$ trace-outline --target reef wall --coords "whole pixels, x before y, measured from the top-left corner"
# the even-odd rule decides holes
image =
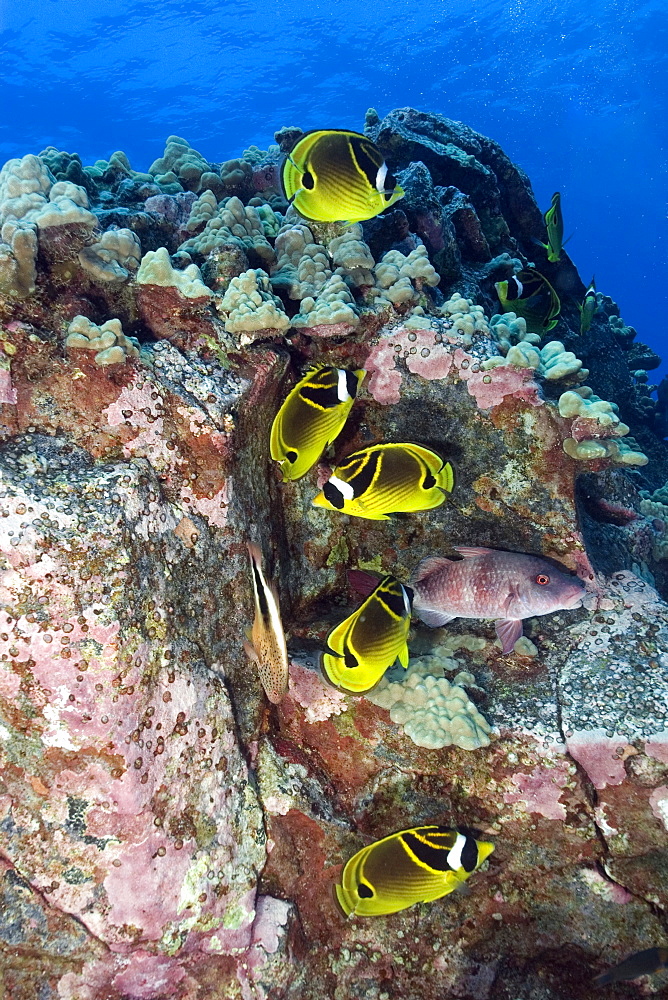
[[[407,194],[392,211],[359,225],[307,223],[284,201],[277,164],[301,133],[285,127],[267,152],[253,147],[231,162],[211,164],[177,136],[145,174],[133,170],[123,152],[84,168],[78,156],[50,148],[7,163],[0,173],[0,534],[0,998],[51,1000],[349,1000],[468,1000],[586,1000],[594,975],[631,952],[665,941],[668,894],[668,458],[668,388],[646,381],[658,361],[601,293],[589,332],[579,332],[584,285],[569,255],[546,260],[543,219],[526,176],[487,138],[437,115],[401,108],[365,123]],[[584,608],[531,619],[513,652],[503,657],[490,621],[457,621],[439,631],[413,626],[410,673],[394,672],[370,697],[345,694],[325,684],[317,663],[327,632],[354,600],[346,573],[353,566],[408,579],[423,556],[452,553],[454,545],[486,546],[543,556],[578,574],[588,587]],[[331,893],[343,865],[362,845],[402,828],[429,822],[480,830],[496,849],[468,891],[386,917],[344,920]],[[456,467],[456,487],[442,508],[385,522],[366,521],[311,506],[334,458],[374,442],[402,440],[431,445]],[[333,452],[301,481],[282,484],[269,454],[269,431],[279,405],[308,362],[364,367],[367,379]],[[241,645],[254,613],[245,541],[259,542],[278,587],[290,654],[290,690],[279,706],[270,706]],[[502,315],[494,285],[535,263],[562,302],[558,324],[541,340],[513,312]],[[635,998],[640,987],[621,983],[610,995]]]

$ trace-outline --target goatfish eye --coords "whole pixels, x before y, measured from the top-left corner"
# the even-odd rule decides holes
[[[546,333],[557,324],[561,308],[559,297],[549,281],[535,269],[531,268],[523,270],[506,281],[494,283],[503,312],[513,311],[525,319],[528,331],[540,334]]]
[[[550,579],[549,575],[545,574],[538,574],[535,578],[535,582],[539,585],[544,586],[550,584]]]
[[[358,609],[329,633],[322,659],[323,671],[330,682],[341,689],[357,693],[368,691],[377,684],[383,674],[398,659],[405,669],[408,665],[407,638],[410,622],[413,591],[389,575],[382,579]]]
[[[307,221],[355,223],[374,217],[404,196],[404,192],[390,173],[378,147],[364,135],[352,131],[331,129],[309,131],[302,136],[281,165],[280,174],[284,195]]]
[[[341,874],[341,881],[335,887],[337,901],[346,916],[377,916],[393,913],[419,902],[429,902],[447,895],[468,879],[493,851],[495,846],[456,829],[433,825],[415,827],[395,833],[362,849],[347,862]]]
[[[368,519],[383,520],[393,513],[422,511],[439,507],[445,500],[445,491],[451,492],[454,484],[454,473],[451,465],[430,449],[411,443],[392,443],[375,445],[351,454],[336,466],[329,480],[313,501],[314,505]]]
[[[280,464],[284,482],[300,479],[315,464],[326,447],[338,436],[344,425],[366,372],[329,366],[313,367],[290,392],[281,406],[272,424],[270,442],[271,457]]]

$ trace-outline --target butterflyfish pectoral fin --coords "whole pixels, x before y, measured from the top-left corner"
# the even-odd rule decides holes
[[[502,645],[502,654],[506,655],[512,651],[516,641],[523,635],[523,626],[521,620],[509,619],[503,619],[496,622],[495,629],[498,637]]]

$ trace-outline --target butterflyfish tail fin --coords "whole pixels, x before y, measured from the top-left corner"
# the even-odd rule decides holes
[[[445,462],[443,467],[438,475],[438,486],[449,493],[454,489],[454,471],[452,466],[449,462]]]

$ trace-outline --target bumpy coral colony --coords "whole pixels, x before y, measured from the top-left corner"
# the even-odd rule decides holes
[[[282,128],[271,147],[212,164],[176,135],[146,173],[135,171],[122,151],[90,166],[54,147],[10,161],[0,170],[0,534],[0,996],[18,1000],[269,1000],[435,998],[589,1000],[594,975],[666,938],[662,914],[668,904],[668,386],[647,384],[659,359],[622,320],[613,299],[584,285],[548,212],[541,214],[528,180],[495,143],[458,122],[406,108],[366,118],[365,134],[321,132],[301,216],[286,198],[281,164],[289,163],[290,190],[308,175],[311,141],[297,128]],[[458,547],[470,558],[465,594],[454,571],[419,605],[434,631],[410,617],[413,592],[429,568],[450,566]],[[326,138],[344,134],[334,184],[348,183],[349,224],[332,219]],[[490,549],[531,555],[532,577],[484,577]],[[575,598],[540,604],[553,580],[576,579]],[[412,471],[390,463],[380,444],[412,448]],[[244,640],[262,625],[262,656],[245,657]],[[467,896],[449,893],[483,863]],[[550,295],[542,320],[537,274]],[[379,860],[384,851],[397,864],[390,877]],[[638,975],[662,966],[631,962]]]

